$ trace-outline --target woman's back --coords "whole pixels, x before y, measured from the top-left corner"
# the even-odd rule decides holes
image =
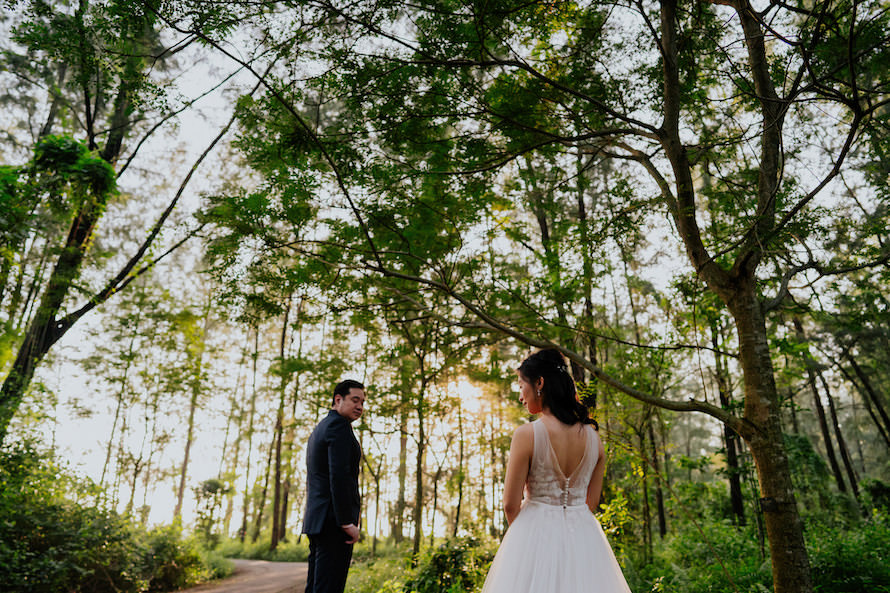
[[[588,487],[598,459],[598,437],[592,427],[584,424],[555,426],[552,434],[544,417],[534,422],[534,447],[527,480],[528,500],[550,505],[571,506],[585,505]],[[560,460],[557,445],[564,456]]]
[[[581,462],[586,449],[588,436],[583,424],[579,422],[573,425],[566,425],[552,416],[544,415],[540,419],[546,428],[548,437],[559,466],[565,476],[571,475]]]

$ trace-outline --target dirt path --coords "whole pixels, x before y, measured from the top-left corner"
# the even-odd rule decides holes
[[[232,576],[222,580],[183,590],[179,593],[303,593],[305,589],[308,564],[304,563],[233,559],[235,570]]]

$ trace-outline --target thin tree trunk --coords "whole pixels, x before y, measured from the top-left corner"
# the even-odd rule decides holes
[[[404,400],[399,412],[400,416],[399,429],[399,455],[398,478],[398,493],[394,516],[392,532],[394,542],[398,544],[404,540],[404,518],[406,506],[407,454],[408,426],[408,420],[406,408]]]
[[[860,473],[865,473],[866,471],[864,459],[865,457],[863,453],[861,434],[859,428],[859,424],[857,410],[857,404],[856,399],[851,397],[851,408],[852,424],[854,428],[856,449],[858,460]]]
[[[419,554],[422,536],[422,522],[424,489],[423,478],[424,455],[426,447],[424,402],[423,397],[426,393],[426,381],[421,378],[421,388],[417,400],[416,410],[418,422],[417,445],[417,451],[415,459],[415,496],[413,513],[414,533],[412,552],[412,557],[416,560]],[[424,371],[421,367],[421,376]]]
[[[430,531],[430,538],[429,545],[431,549],[434,546],[436,514],[438,510],[438,482],[441,477],[442,469],[440,464],[433,478],[433,495],[432,493],[433,502],[431,514]]]
[[[244,543],[247,533],[249,510],[249,504],[251,495],[250,476],[252,453],[252,439],[254,431],[254,423],[256,408],[257,390],[256,386],[257,372],[257,365],[259,353],[259,324],[253,328],[255,333],[254,340],[254,351],[252,357],[252,389],[248,419],[247,434],[247,454],[245,475],[244,492],[242,511],[242,520],[241,527],[239,531],[239,540]]]
[[[230,467],[231,467],[230,475],[233,483],[237,474],[237,470],[240,459],[241,442],[243,437],[241,428],[244,420],[243,413],[238,404],[237,393],[238,395],[240,380],[235,387],[235,391],[231,400],[231,406],[229,422],[230,425],[234,417],[235,424],[234,431],[235,435],[234,444],[234,450],[231,457]],[[223,532],[227,538],[230,534],[231,521],[234,513],[234,503],[236,491],[233,485],[228,491],[226,495],[226,508],[223,520]]]
[[[194,440],[195,416],[202,390],[202,380],[204,357],[206,346],[207,334],[209,330],[212,305],[212,295],[208,293],[206,303],[203,309],[203,324],[199,334],[193,337],[197,342],[196,347],[189,358],[193,364],[191,383],[191,392],[185,449],[181,468],[180,479],[177,496],[177,501],[174,511],[174,517],[180,520],[187,476],[187,472],[190,460],[190,451]]]
[[[859,494],[858,483],[847,446],[838,420],[834,398],[832,397],[831,392],[822,372],[817,370],[817,374],[823,387],[829,407],[829,413],[834,431],[836,435],[840,454],[855,498],[859,501]]]
[[[13,255],[3,256],[0,260],[0,306],[2,306],[5,295],[9,276],[11,272]]]
[[[44,138],[52,133],[52,129],[59,110],[64,101],[60,89],[65,85],[68,66],[68,62],[63,62],[58,66],[57,73],[57,82],[50,91],[50,106],[46,120],[37,138]]]
[[[741,481],[741,471],[738,458],[739,450],[739,436],[724,422],[723,427],[724,444],[726,451],[727,471],[730,490],[730,499],[736,522],[739,526],[744,526],[746,522]],[[715,362],[715,375],[720,403],[724,409],[732,409],[732,396],[731,381],[726,363],[720,353],[718,336],[719,330],[715,323],[711,328],[711,333]]]
[[[452,537],[456,537],[459,529],[462,503],[463,497],[464,473],[464,467],[465,439],[463,427],[462,410],[462,405],[459,400],[457,406],[458,427],[459,449],[457,487],[457,500],[455,508],[454,520],[452,532]]]
[[[372,557],[376,556],[377,548],[379,539],[380,505],[380,497],[381,493],[380,480],[380,475],[374,475],[375,483],[375,512],[373,526],[374,529],[372,537],[372,546],[371,553]],[[381,470],[378,466],[378,472]]]
[[[797,413],[797,405],[794,400],[795,394],[793,389],[789,386],[787,390],[788,395],[787,396],[789,404],[790,414],[792,422],[792,429],[795,434],[801,434]]]
[[[259,537],[263,520],[269,485],[270,477],[272,473],[273,459],[273,455],[275,447],[273,442],[269,447],[267,458],[266,468],[264,474],[263,486],[260,494],[260,498],[257,502],[257,506],[254,523],[254,527],[252,535],[252,542],[256,542]],[[273,514],[273,524],[276,518]]]
[[[813,396],[813,404],[816,411],[823,440],[830,466],[840,492],[846,492],[846,486],[835,454],[834,443],[830,433],[826,416],[816,384],[816,372],[815,363],[807,351],[803,356],[808,378],[808,385]],[[793,323],[798,342],[804,345],[809,344],[799,316],[794,315]]]
[[[177,494],[177,500],[174,512],[174,519],[180,519],[184,496],[187,473],[190,457],[190,450],[192,446],[194,438],[194,423],[198,400],[198,392],[196,388],[192,392],[190,400],[188,421],[184,454],[180,472],[180,479]]]
[[[271,540],[270,545],[270,550],[275,550],[282,535],[279,529],[279,516],[281,512],[282,462],[282,447],[287,379],[285,371],[285,361],[287,329],[292,298],[289,294],[283,316],[282,328],[280,340],[279,356],[281,365],[280,392],[279,403],[276,415],[276,421],[273,440],[275,444],[275,461]]]
[[[655,473],[655,489],[656,505],[659,533],[660,538],[663,539],[667,533],[667,526],[663,492],[662,477],[659,459],[659,449],[657,445],[652,419],[650,418],[648,429],[651,448],[653,468]]]
[[[586,179],[582,153],[577,154],[576,186],[579,226],[581,237],[582,266],[584,285],[584,314],[582,326],[587,332],[588,344],[587,342],[588,358],[592,364],[598,366],[596,347],[596,338],[592,299],[594,276],[591,249],[592,243],[585,199]],[[598,392],[596,380],[592,378],[586,390],[587,401],[585,403],[592,408],[596,408]]]
[[[134,349],[136,337],[141,320],[141,308],[139,308],[131,335],[127,351],[126,363],[123,372],[120,388],[117,395],[116,401],[115,412],[110,432],[105,459],[100,477],[99,486],[101,490],[105,477],[112,453],[112,444],[120,417],[121,411],[123,407],[123,403],[128,386],[129,371],[134,359]]]
[[[149,440],[148,456],[146,462],[146,469],[144,473],[144,487],[142,503],[143,510],[148,509],[149,492],[151,483],[150,481],[153,474],[153,459],[156,452],[160,447],[156,446],[158,435],[158,422],[160,403],[160,391],[155,383],[154,387],[155,389],[151,403],[151,434]],[[142,515],[142,523],[145,524],[147,520],[147,514]]]
[[[645,563],[649,562],[653,556],[653,549],[650,502],[649,497],[648,472],[648,456],[646,444],[646,432],[644,426],[638,433],[640,449],[642,497],[643,513],[643,532],[645,559]]]

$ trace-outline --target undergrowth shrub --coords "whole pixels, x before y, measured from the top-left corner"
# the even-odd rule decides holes
[[[847,530],[839,531],[829,526],[809,526],[807,538],[815,591],[826,593],[890,593],[890,515],[881,511],[875,511],[870,518]]]
[[[252,559],[282,562],[307,562],[309,552],[308,545],[308,537],[302,536],[299,542],[295,540],[280,542],[275,551],[270,551],[268,538],[259,539],[255,542],[249,541],[242,542],[237,539],[224,540],[214,549],[221,555],[228,558]]]
[[[97,493],[93,485],[76,480],[56,464],[51,456],[39,452],[29,444],[16,444],[0,448],[0,571],[2,592],[33,593],[72,591],[80,593],[138,593],[164,590],[193,584],[231,572],[230,566],[218,560],[208,562],[194,543],[184,541],[178,528],[161,528],[148,532],[127,517],[89,503]]]
[[[408,555],[389,556],[366,558],[356,563],[350,570],[347,582],[346,590],[355,593],[402,593],[406,579],[412,574]]]
[[[403,590],[407,593],[472,593],[481,589],[496,550],[496,545],[483,542],[475,538],[464,537],[448,539],[438,547],[429,550],[422,554],[412,577],[406,581]]]

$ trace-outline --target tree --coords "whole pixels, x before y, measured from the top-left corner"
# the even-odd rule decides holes
[[[188,47],[194,40],[176,41],[173,47],[162,47],[158,14],[155,6],[113,1],[91,3],[84,1],[69,5],[17,1],[6,25],[10,34],[3,55],[5,90],[1,99],[27,122],[25,130],[9,127],[7,158],[25,148],[34,155],[26,165],[2,168],[4,225],[18,221],[16,233],[4,234],[0,275],[9,304],[3,347],[13,352],[0,393],[0,442],[41,360],[72,326],[184,242],[183,238],[158,255],[150,251],[183,193],[196,168],[228,129],[228,124],[197,160],[154,223],[143,229],[143,236],[128,258],[113,260],[117,272],[102,271],[103,282],[98,288],[82,281],[84,270],[101,263],[92,251],[98,228],[119,178],[128,168],[147,139],[194,102],[173,108],[164,104],[162,65],[174,54]],[[60,135],[57,129],[80,139]]]
[[[699,411],[717,418],[745,440],[752,454],[760,484],[760,505],[770,542],[776,592],[812,591],[803,532],[782,437],[781,412],[766,321],[784,306],[798,277],[810,282],[887,262],[889,256],[870,228],[857,229],[860,252],[822,251],[835,218],[827,203],[844,197],[833,191],[839,173],[855,165],[854,147],[868,150],[883,143],[886,116],[887,14],[871,3],[820,2],[809,7],[772,4],[760,11],[744,0],[684,5],[669,0],[628,5],[603,2],[589,5],[495,2],[465,7],[433,2],[418,6],[322,3],[336,22],[339,37],[328,54],[336,67],[315,86],[337,92],[336,112],[309,120],[279,87],[268,85],[269,96],[283,103],[276,129],[290,128],[290,135],[277,137],[281,149],[316,156],[303,164],[322,173],[341,194],[357,228],[334,227],[330,243],[352,245],[354,259],[331,260],[317,244],[280,241],[290,249],[302,249],[347,271],[364,270],[389,286],[412,281],[419,291],[441,291],[466,311],[449,316],[455,324],[480,326],[537,346],[556,345],[601,382],[654,405],[677,411]],[[702,286],[715,295],[733,321],[744,388],[741,414],[699,399],[666,399],[629,387],[607,375],[575,341],[566,342],[564,322],[521,284],[505,289],[504,278],[518,279],[522,263],[512,252],[494,264],[464,238],[483,235],[520,246],[524,239],[500,225],[510,184],[527,155],[544,155],[563,172],[563,186],[577,170],[568,163],[607,160],[626,172],[631,165],[649,177],[612,205],[619,209],[644,195],[658,208],[648,216],[666,242],[683,253]],[[425,244],[395,251],[388,249],[384,233],[405,237],[433,225],[441,240],[431,253]],[[426,217],[403,217],[399,208],[423,203],[426,184],[447,186]],[[404,197],[380,229],[381,193],[390,201],[399,191]],[[525,268],[532,278],[553,277],[546,265]],[[602,233],[617,216],[615,210],[585,236]],[[372,53],[349,53],[343,38],[373,40],[351,45]],[[822,135],[820,146],[805,143],[809,133]]]

